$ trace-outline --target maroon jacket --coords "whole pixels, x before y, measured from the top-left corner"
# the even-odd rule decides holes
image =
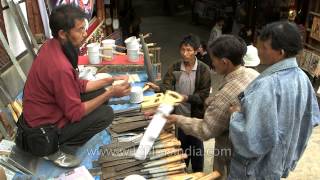
[[[25,120],[30,127],[37,127],[41,125],[55,124],[60,128],[64,127],[66,124],[80,121],[84,114],[84,105],[81,101],[80,94],[84,92],[88,81],[78,79],[78,74],[74,69],[63,52],[59,41],[55,39],[50,39],[42,46],[36,58],[33,63],[28,75],[24,90],[23,105],[23,111]]]

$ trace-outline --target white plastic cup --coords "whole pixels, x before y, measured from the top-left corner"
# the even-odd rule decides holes
[[[137,38],[134,36],[130,36],[132,37],[129,37],[124,41],[126,44],[132,42],[133,41],[137,41]]]
[[[127,51],[128,61],[133,62],[137,62],[139,59],[139,49],[127,49]]]
[[[98,43],[91,43],[86,46],[87,48],[87,52],[99,52],[100,48],[100,44]]]
[[[112,57],[111,58],[113,57],[113,53],[115,50],[115,40],[111,39],[106,39],[102,41],[102,46],[105,48],[109,48],[107,49],[102,51],[103,55],[108,56]]]
[[[97,52],[88,52],[89,63],[92,64],[100,64],[102,60],[101,55],[100,57],[99,51]]]
[[[126,48],[129,49],[138,49],[140,48],[139,39],[138,39],[134,36],[132,36],[130,37],[125,40]]]
[[[91,43],[86,46],[87,48],[87,52],[89,60],[89,63],[92,64],[100,64],[102,60],[102,58],[100,56],[100,44],[98,43]]]

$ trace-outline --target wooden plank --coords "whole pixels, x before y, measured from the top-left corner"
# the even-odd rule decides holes
[[[26,0],[26,5],[27,13],[28,23],[32,33],[35,34],[36,32],[34,18],[32,3],[34,1],[30,0]]]
[[[35,25],[35,34],[38,34],[43,33],[42,21],[41,16],[39,9],[38,2],[37,0],[33,0],[32,3],[33,1],[32,8],[33,6],[33,10]]]
[[[310,49],[316,51],[318,53],[320,53],[320,50],[317,48],[309,44],[305,43],[304,42],[304,46],[305,46]]]
[[[101,14],[100,7],[100,2],[97,0],[96,1],[96,5],[97,17],[101,22],[102,18],[101,20],[101,15],[100,12]]]
[[[97,0],[101,2],[101,13],[103,21],[106,19],[106,15],[105,11],[104,2],[103,0]]]

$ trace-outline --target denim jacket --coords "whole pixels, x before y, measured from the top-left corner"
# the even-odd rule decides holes
[[[295,58],[288,58],[277,63],[271,66],[263,72],[253,81],[239,97],[241,102],[241,112],[236,112],[232,114],[230,124],[230,136],[234,149],[234,153],[232,158],[229,179],[268,179],[277,180],[288,175],[295,167],[297,162],[303,153],[314,126],[318,125],[320,118],[319,108],[314,90],[307,76],[298,66]]]

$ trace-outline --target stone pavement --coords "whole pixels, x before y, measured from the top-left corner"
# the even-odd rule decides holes
[[[319,126],[315,128],[314,128],[307,147],[295,170],[294,171],[290,173],[289,177],[286,179],[293,180],[319,180],[320,178],[320,131],[320,127]]]
[[[303,155],[299,161],[296,168],[293,172],[292,171],[287,179],[290,180],[320,180],[320,130],[320,126],[313,128],[313,132],[310,138],[306,149]],[[212,81],[213,92],[217,92],[219,85],[222,81],[222,76],[216,74],[212,74],[211,79],[212,77],[213,83]],[[204,170],[207,174],[208,173],[212,171],[213,163],[213,158],[208,156],[205,156],[205,163]],[[212,149],[214,146],[214,139],[211,139],[211,140],[204,142],[205,149]]]
[[[286,179],[291,180],[319,180],[320,178],[320,127],[319,125],[318,127],[314,128],[313,132],[308,143],[308,145],[302,157],[298,163],[296,169],[292,172],[290,174],[288,178]],[[212,169],[212,165],[213,161],[212,157],[205,157],[205,166],[204,170],[206,174],[213,170]],[[210,140],[205,142],[205,148],[212,148],[214,145],[214,140]]]

